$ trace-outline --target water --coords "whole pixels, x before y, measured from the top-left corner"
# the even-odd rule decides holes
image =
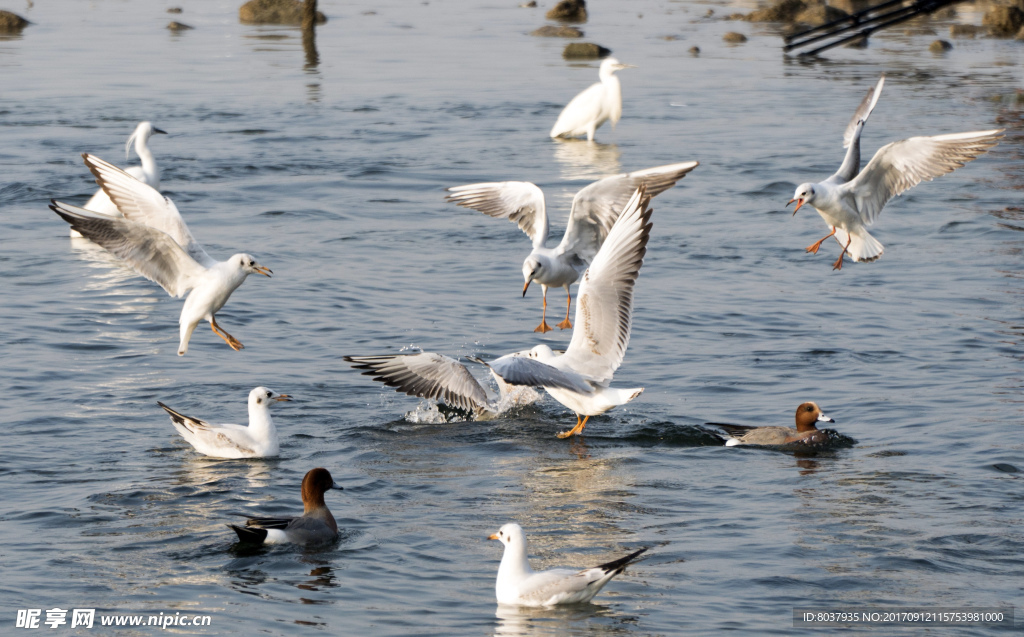
[[[623,71],[624,117],[616,131],[601,128],[598,147],[544,138],[563,103],[596,79],[596,64],[562,61],[563,40],[529,37],[543,13],[511,2],[320,3],[331,22],[318,30],[314,65],[293,28],[241,26],[233,2],[185,2],[179,17],[149,3],[68,1],[15,8],[36,24],[0,45],[3,78],[0,285],[4,442],[0,465],[4,626],[23,608],[98,608],[102,612],[210,614],[213,624],[200,633],[485,634],[793,634],[793,607],[1022,605],[1022,470],[1021,257],[1024,241],[1020,46],[1014,41],[960,40],[944,58],[925,52],[934,35],[881,34],[863,51],[840,49],[816,63],[784,59],[772,27],[704,18],[750,7],[686,2],[592,3],[586,37],[640,68]],[[381,387],[347,367],[340,356],[418,348],[455,355],[495,356],[538,343],[539,290],[521,299],[520,265],[529,243],[513,226],[443,202],[443,187],[483,180],[529,179],[546,188],[557,234],[574,191],[602,175],[693,159],[703,165],[655,201],[654,232],[637,288],[633,338],[615,384],[647,388],[636,402],[592,420],[582,440],[556,440],[574,417],[550,397],[494,422],[438,423],[424,403]],[[218,319],[248,347],[237,354],[201,325],[185,358],[175,356],[180,301],[68,240],[66,226],[45,207],[51,197],[82,204],[95,188],[78,155],[85,150],[121,164],[125,138],[142,118],[172,133],[152,140],[165,188],[213,257],[248,250],[276,272],[272,280],[254,277],[237,291]],[[802,250],[828,231],[815,212],[784,210],[795,183],[831,175],[841,159],[840,134],[857,103],[883,70],[889,80],[864,137],[865,154],[906,135],[1008,127],[1007,140],[983,159],[889,203],[873,232],[887,248],[882,260],[831,271],[835,242],[813,257]],[[651,553],[584,608],[525,612],[496,608],[493,585],[501,547],[483,538],[513,519],[528,529],[535,566],[593,565],[647,545]],[[215,422],[244,422],[246,393],[260,383],[300,399],[273,412],[283,440],[278,460],[220,461],[201,458],[179,439],[156,400]],[[285,514],[298,510],[300,477],[313,466],[326,466],[347,490],[327,496],[344,536],[328,549],[238,549],[226,524],[241,514]],[[720,447],[702,423],[789,424],[797,403],[815,399],[857,445],[814,457]],[[178,36],[162,29],[171,18],[197,27]],[[720,42],[729,29],[751,36],[741,47]],[[541,340],[563,347],[570,334],[555,330]],[[949,19],[920,24],[947,33]],[[564,296],[551,293],[555,320]],[[968,7],[959,20],[981,23]],[[941,633],[990,634],[981,628]]]

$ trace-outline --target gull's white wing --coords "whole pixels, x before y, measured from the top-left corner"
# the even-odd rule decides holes
[[[409,395],[430,399],[439,399],[451,406],[470,411],[488,408],[488,398],[485,390],[463,365],[456,360],[440,354],[426,352],[415,354],[384,355],[374,356],[343,356],[344,360],[353,364],[354,368],[364,370],[363,374]]]
[[[531,240],[535,248],[544,247],[549,230],[549,225],[543,192],[538,186],[529,182],[508,181],[470,184],[448,188],[449,193],[445,201],[453,202],[460,206],[473,209],[496,218],[506,218],[515,223]]]
[[[517,353],[504,356],[485,364],[508,384],[536,387],[557,388],[569,390],[579,393],[588,394],[592,393],[594,389],[584,377],[572,371],[565,371],[524,355]]]
[[[243,454],[253,454],[257,443],[252,437],[248,427],[230,424],[222,425],[213,425],[203,420],[181,414],[159,401],[156,402],[169,414],[173,423],[188,431],[196,441],[188,440],[194,447],[196,442],[204,446],[208,449],[197,449],[209,456],[211,451],[230,451]]]
[[[593,183],[579,191],[574,198],[569,220],[564,237],[558,248],[562,254],[575,255],[578,259],[576,266],[585,266],[592,262],[626,204],[641,185],[645,186],[648,197],[653,197],[672,187],[689,172],[698,166],[699,162],[692,161],[661,166],[605,178]]]
[[[137,273],[158,284],[174,297],[180,297],[190,290],[205,273],[206,269],[185,252],[170,236],[154,228],[122,218],[104,215],[52,200],[50,208],[70,224],[72,228],[88,239],[112,253],[134,269]]]
[[[840,184],[852,180],[860,170],[860,138],[865,124],[878,101],[886,76],[882,74],[875,86],[868,91],[850,121],[844,133],[844,146],[847,150],[844,160],[838,171],[825,182]]]
[[[960,133],[926,137],[914,137],[888,144],[877,151],[874,157],[854,179],[840,187],[840,196],[857,211],[865,225],[873,223],[888,200],[923,181],[928,181],[952,171],[975,159],[997,144],[1003,133],[1003,129]]]
[[[84,152],[83,157],[86,165],[95,176],[97,182],[125,218],[161,231],[171,237],[194,259],[207,269],[216,263],[195,239],[173,202],[152,187],[125,171],[93,155]]]
[[[643,548],[624,557],[599,566],[579,571],[567,569],[556,569],[535,573],[519,584],[519,597],[525,601],[541,604],[569,603],[589,600],[614,577],[624,571],[626,567],[648,549]]]
[[[593,262],[581,279],[576,299],[577,307],[572,337],[565,354],[555,359],[555,365],[562,369],[568,369],[603,383],[609,382],[623,359],[630,337],[634,285],[643,261],[652,225],[650,221],[652,211],[648,206],[651,199],[646,195],[644,186],[640,186],[626,205]]]

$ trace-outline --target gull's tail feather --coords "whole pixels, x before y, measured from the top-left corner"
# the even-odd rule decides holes
[[[857,262],[868,262],[873,261],[881,257],[884,251],[883,245],[869,233],[865,230],[861,230],[860,234],[853,235],[847,253],[850,258]],[[840,246],[846,246],[848,240],[850,236],[846,231],[837,227],[834,237]]]
[[[633,562],[642,554],[648,550],[648,547],[644,547],[622,558],[595,567],[602,570],[606,573],[617,575],[623,572],[627,566]]]

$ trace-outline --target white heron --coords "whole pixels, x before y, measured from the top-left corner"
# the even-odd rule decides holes
[[[606,121],[611,120],[613,129],[622,115],[622,101],[621,84],[615,73],[618,69],[635,68],[635,65],[625,64],[610,56],[602,61],[599,71],[600,82],[593,84],[573,98],[562,111],[550,132],[550,137],[578,137],[586,134],[588,141],[593,141],[597,129]]]

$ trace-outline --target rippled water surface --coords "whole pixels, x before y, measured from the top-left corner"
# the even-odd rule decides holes
[[[531,37],[545,10],[519,8],[517,0],[320,2],[330,21],[318,30],[314,57],[295,28],[240,26],[235,2],[184,0],[181,16],[168,16],[162,3],[66,0],[13,6],[34,23],[21,36],[1,40],[0,293],[4,442],[0,463],[3,626],[12,626],[17,608],[94,607],[106,612],[211,614],[210,634],[710,634],[792,634],[794,606],[1024,606],[1022,335],[1024,220],[1020,42],[962,39],[942,58],[925,49],[954,20],[981,23],[974,10],[879,35],[866,50],[838,49],[815,63],[786,60],[773,27],[708,18],[751,8],[711,2],[591,1],[586,36],[639,68],[621,72],[625,114],[617,129],[601,128],[597,144],[553,142],[545,137],[562,104],[596,79],[596,63],[563,61],[563,40]],[[350,369],[341,356],[415,349],[488,358],[541,342],[564,348],[570,333],[533,334],[540,310],[539,289],[519,297],[528,242],[513,225],[444,203],[444,187],[479,181],[529,179],[547,189],[554,233],[562,231],[572,193],[602,175],[693,159],[702,166],[654,201],[654,231],[637,287],[633,338],[615,384],[647,388],[639,400],[590,421],[583,439],[557,440],[573,414],[549,397],[492,422],[443,422],[428,404],[381,387]],[[143,118],[170,132],[150,143],[163,172],[163,186],[214,257],[249,250],[276,274],[244,283],[218,318],[247,348],[237,354],[201,324],[185,357],[175,356],[180,301],[67,236],[67,225],[45,208],[51,196],[81,205],[96,188],[78,156],[87,151],[122,164],[124,140]],[[1007,139],[986,157],[889,203],[873,233],[887,248],[882,260],[831,271],[835,242],[813,257],[802,250],[828,231],[814,211],[783,209],[796,183],[824,178],[840,164],[842,130],[861,96],[883,71],[888,83],[864,136],[865,153],[907,135],[1007,127]],[[528,529],[535,566],[593,565],[647,545],[651,554],[584,607],[526,612],[496,607],[493,586],[502,547],[483,538],[513,519]],[[179,438],[155,400],[213,422],[244,422],[247,391],[261,384],[299,398],[273,412],[283,440],[280,459],[222,462],[201,457]],[[347,490],[327,495],[343,532],[338,544],[316,550],[239,548],[226,524],[241,514],[283,515],[298,510],[300,477],[313,466],[326,466]],[[722,446],[705,421],[787,425],[803,400],[816,400],[857,445],[812,457]],[[743,30],[750,42],[730,47],[720,35]],[[196,27],[179,35],[163,29],[171,18]],[[565,296],[552,291],[555,320]]]

